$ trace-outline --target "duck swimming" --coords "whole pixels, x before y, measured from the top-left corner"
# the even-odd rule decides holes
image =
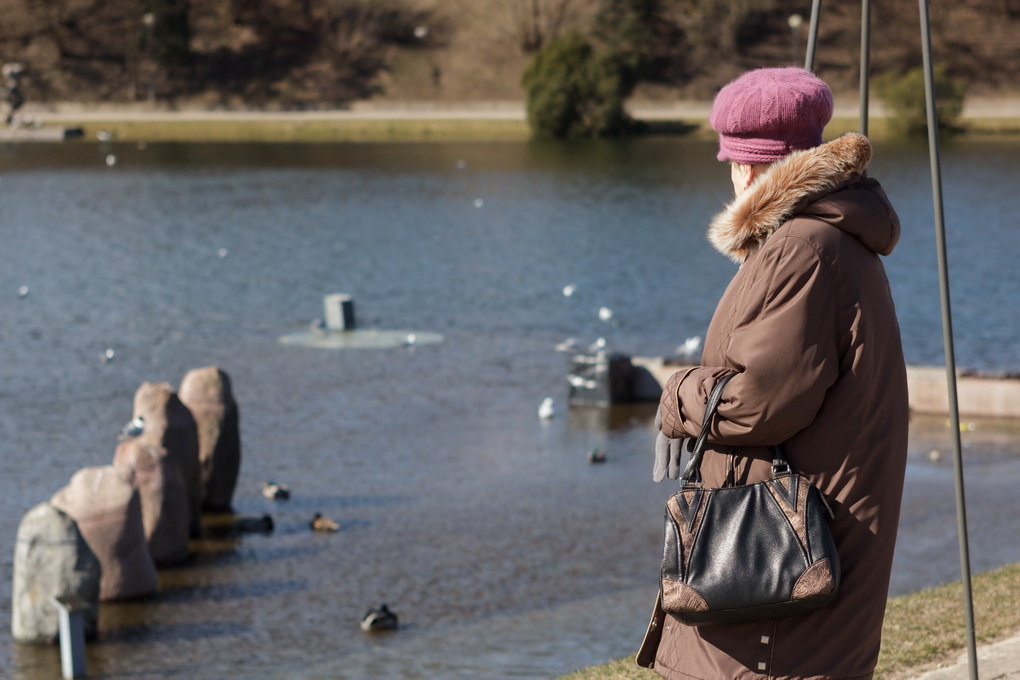
[[[138,437],[143,433],[145,424],[144,417],[139,415],[124,426],[120,434],[122,438]]]
[[[263,496],[270,500],[288,500],[290,497],[290,493],[289,488],[285,485],[277,483],[273,481],[267,481],[263,483],[262,492]]]
[[[386,604],[384,603],[377,608],[369,610],[364,616],[361,621],[361,629],[367,632],[373,632],[395,630],[398,626],[398,619],[396,614],[389,610]]]
[[[315,531],[320,532],[335,532],[339,530],[339,525],[334,521],[317,512],[313,517],[310,523],[310,527]]]

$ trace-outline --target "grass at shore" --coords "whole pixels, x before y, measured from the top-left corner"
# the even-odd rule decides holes
[[[952,660],[966,649],[966,635],[963,611],[963,590],[960,581],[950,584],[890,599],[887,606],[881,653],[875,675],[875,679],[900,680],[913,676],[940,663]],[[990,642],[1020,630],[1020,610],[1016,596],[1020,589],[1020,563],[973,576],[973,596],[978,644]],[[609,663],[581,670],[566,676],[561,680],[649,680],[659,677],[654,673],[636,666],[632,657],[626,657]]]
[[[147,117],[118,117],[112,114],[109,118],[62,116],[49,122],[48,126],[75,127],[82,129],[84,142],[95,142],[100,131],[111,133],[114,141],[129,142],[252,142],[256,143],[295,142],[317,143],[493,141],[522,141],[531,138],[526,121],[512,119],[414,118],[300,117],[267,115],[240,118],[179,115],[163,113]],[[704,120],[648,121],[645,132],[652,135],[681,135],[715,140],[715,134]],[[974,136],[1003,135],[1020,136],[1020,118],[976,118],[966,122],[965,133]],[[898,135],[888,119],[874,118],[869,123],[869,136],[876,140]],[[833,138],[844,132],[858,129],[857,118],[835,118],[826,129],[826,138]]]

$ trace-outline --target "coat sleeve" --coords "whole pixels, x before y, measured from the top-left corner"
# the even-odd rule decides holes
[[[717,363],[674,374],[666,383],[660,402],[664,434],[671,437],[696,436],[700,429],[708,395],[720,375],[736,373],[726,387],[710,437],[715,444],[738,446],[768,446],[782,443],[812,422],[821,407],[827,391],[839,376],[839,334],[837,328],[837,307],[829,266],[808,242],[792,235],[776,239],[777,233],[756,257],[755,274],[738,293],[733,304],[716,310],[716,316],[723,315],[722,334],[718,339],[718,351],[706,352],[706,362]]]

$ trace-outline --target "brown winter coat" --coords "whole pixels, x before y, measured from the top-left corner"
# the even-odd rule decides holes
[[[742,264],[718,305],[707,332],[702,365],[669,378],[660,401],[664,434],[676,438],[699,432],[708,394],[719,375],[736,373],[725,389],[702,468],[705,485],[717,487],[758,482],[769,476],[771,456],[765,447],[782,443],[793,467],[807,476],[826,496],[836,515],[831,525],[841,561],[841,584],[837,601],[817,613],[761,622],[690,628],[667,616],[653,668],[666,679],[870,678],[877,659],[899,513],[907,446],[908,412],[905,368],[896,316],[880,255],[890,254],[899,237],[899,221],[879,184],[864,174],[871,157],[871,144],[861,135],[849,134],[815,148],[796,152],[770,167],[711,223],[708,236],[717,249]]]

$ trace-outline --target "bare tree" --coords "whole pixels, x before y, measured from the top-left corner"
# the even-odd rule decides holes
[[[538,50],[550,40],[564,34],[567,30],[581,28],[586,19],[590,19],[591,9],[595,0],[447,0],[453,13],[462,19],[461,28],[478,34],[480,39],[489,35],[523,54],[530,54]]]
[[[511,24],[516,34],[519,46],[526,53],[536,52],[550,39],[559,36],[566,26],[571,15],[573,0],[513,0],[507,3],[507,8],[511,15]]]

